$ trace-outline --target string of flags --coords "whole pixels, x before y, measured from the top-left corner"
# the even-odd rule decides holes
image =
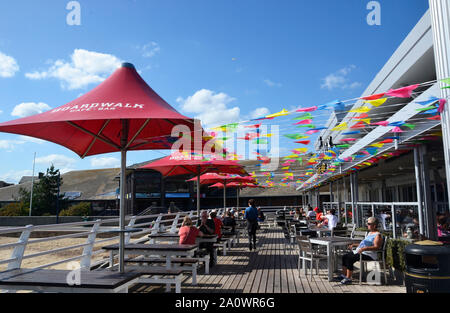
[[[212,129],[214,132],[203,137],[204,141],[214,139],[218,144],[222,144],[232,138],[232,134],[237,132],[240,127],[247,130],[245,136],[236,139],[246,141],[259,146],[268,146],[273,134],[266,134],[260,131],[264,121],[271,120],[292,115],[292,126],[303,131],[295,133],[282,134],[286,138],[305,147],[292,150],[292,154],[282,158],[281,168],[284,176],[278,184],[273,181],[274,175],[268,172],[264,172],[265,181],[260,183],[269,187],[277,185],[295,187],[305,184],[317,171],[314,167],[326,160],[328,165],[310,184],[315,184],[324,175],[335,174],[342,164],[351,162],[364,157],[369,159],[350,169],[357,170],[366,166],[372,166],[382,159],[398,155],[399,151],[378,155],[380,150],[384,145],[393,143],[399,139],[398,135],[410,129],[415,129],[416,124],[406,121],[373,121],[377,119],[368,115],[375,108],[386,106],[389,99],[394,98],[410,98],[416,89],[431,82],[416,84],[388,91],[359,98],[341,101],[337,100],[325,104],[296,109],[291,112],[284,108],[279,112],[250,120],[218,126]],[[310,152],[308,146],[312,144],[311,136],[329,128],[327,127],[317,127],[317,112],[322,110],[333,110],[341,114],[348,112],[358,114],[328,130],[331,134],[335,132],[348,137],[340,139],[330,150],[317,153]],[[341,151],[348,149],[359,140],[353,135],[359,135],[365,128],[388,127],[392,135],[383,138],[379,141],[373,143],[349,157],[340,160]],[[441,114],[444,110],[448,100],[435,97],[431,97],[424,101],[415,101],[420,107],[416,109],[418,117],[430,120],[440,120]],[[258,150],[256,153],[259,166],[270,163],[270,159]],[[297,164],[305,167],[305,171],[300,174],[294,174],[290,169]],[[230,159],[238,160],[240,156],[226,151],[223,155]],[[450,89],[450,78],[439,81],[444,85],[441,89]],[[442,134],[434,134],[434,135],[421,138],[421,140],[433,140]],[[362,103],[359,107],[352,108],[356,100]],[[257,177],[253,171],[252,176]]]

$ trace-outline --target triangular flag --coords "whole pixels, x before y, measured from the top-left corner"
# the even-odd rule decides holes
[[[331,130],[332,131],[343,131],[348,129],[348,126],[346,122],[344,122],[342,123]]]
[[[376,100],[381,98],[386,94],[384,93],[379,93],[381,94],[377,94],[366,97],[361,98],[361,99],[370,101],[371,100]]]
[[[366,106],[363,106],[356,109],[348,111],[350,112],[357,113],[366,113],[370,111],[372,109]]]
[[[399,127],[397,126],[393,128],[392,131],[394,133],[401,133],[404,131]]]
[[[294,120],[299,120],[312,119],[313,117],[311,113],[305,113],[299,116],[294,118]]]
[[[420,85],[417,84],[415,85],[413,85],[389,91],[386,95],[394,97],[403,98],[410,98],[413,91],[414,90]]]
[[[441,113],[444,111],[445,105],[447,102],[447,100],[445,99],[440,99],[439,102],[438,112]]]
[[[291,113],[285,109],[283,109],[283,110],[277,113],[266,116],[266,118],[273,118],[283,116],[289,115]]]
[[[317,110],[317,106],[312,106],[314,107],[302,108],[295,111],[297,112],[313,112]]]
[[[298,122],[295,124],[293,125],[307,125],[313,123],[313,120],[311,119],[305,119],[307,120],[303,120],[299,122]]]
[[[383,99],[373,100],[369,100],[364,102],[369,103],[374,106],[377,107],[381,106],[383,104],[387,101],[387,98],[381,98]]]

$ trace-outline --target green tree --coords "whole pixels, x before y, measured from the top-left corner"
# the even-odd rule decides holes
[[[40,216],[45,214],[56,215],[57,204],[58,184],[59,180],[59,186],[62,186],[63,182],[62,178],[60,178],[60,173],[58,169],[55,169],[54,164],[51,167],[47,169],[46,173],[38,182],[34,184],[33,197],[33,201],[32,216]],[[30,196],[30,192],[22,188],[19,191],[19,197],[18,201],[26,203],[29,209]],[[64,207],[64,204],[62,200],[62,196],[60,195],[59,203],[61,211]]]

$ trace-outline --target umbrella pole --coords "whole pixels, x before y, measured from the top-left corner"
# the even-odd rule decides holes
[[[126,148],[128,137],[128,129],[129,125],[127,120],[122,120],[122,127],[121,146],[122,146],[121,153],[121,164],[120,187],[120,213],[119,226],[120,230],[119,235],[119,272],[122,273],[124,272],[124,254],[125,236],[124,232],[125,228],[125,212],[126,190],[126,152],[127,154]]]
[[[223,194],[224,200],[224,210],[226,210],[226,182],[224,182],[224,190]]]
[[[198,165],[197,170],[197,219],[199,219],[200,215],[200,168]]]
[[[237,188],[237,209],[239,212],[239,200],[240,192],[240,188]]]
[[[126,179],[126,151],[122,150],[121,153],[121,164],[120,187],[120,214],[119,225],[120,229],[119,238],[119,269],[120,273],[124,273],[124,244],[125,244],[123,231],[125,227],[125,203],[126,193],[125,189]]]

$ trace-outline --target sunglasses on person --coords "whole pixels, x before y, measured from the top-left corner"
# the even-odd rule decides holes
[[[375,223],[367,223],[368,226],[375,225],[377,224]]]

